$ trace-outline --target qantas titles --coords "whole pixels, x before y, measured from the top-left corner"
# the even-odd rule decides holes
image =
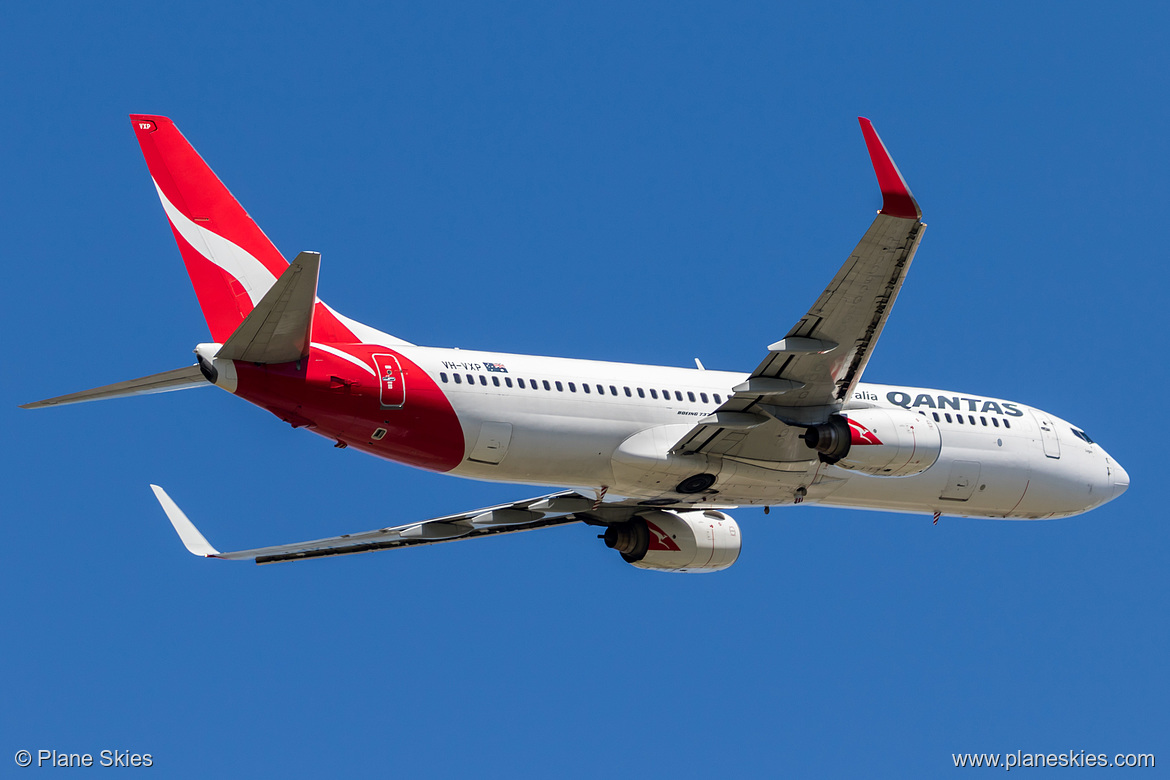
[[[951,409],[957,411],[1000,414],[1013,417],[1022,417],[1024,413],[1015,403],[982,399],[983,398],[952,395],[919,393],[913,394],[903,391],[891,391],[886,394],[886,398],[889,403],[907,409],[925,408],[943,410]]]

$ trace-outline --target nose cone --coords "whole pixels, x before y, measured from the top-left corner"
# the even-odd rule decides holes
[[[1130,482],[1129,476],[1125,469],[1115,461],[1111,461],[1110,467],[1110,471],[1113,484],[1113,498],[1117,498],[1125,492],[1129,486]]]

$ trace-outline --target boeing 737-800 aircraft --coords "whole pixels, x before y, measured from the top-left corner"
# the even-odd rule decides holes
[[[1011,401],[933,389],[860,382],[925,230],[918,204],[868,119],[859,120],[884,199],[876,219],[823,293],[783,337],[767,346],[756,369],[740,373],[422,347],[349,319],[316,298],[320,255],[308,251],[286,261],[167,117],[132,114],[132,124],[213,338],[196,347],[197,365],[27,405],[43,407],[212,384],[336,443],[412,466],[478,479],[558,486],[559,492],[473,511],[314,541],[223,553],[207,541],[161,487],[151,487],[182,541],[196,555],[267,563],[364,552],[516,532],[580,522],[599,527],[606,544],[635,566],[659,571],[706,572],[728,568],[741,551],[741,529],[725,511],[740,506],[810,503],[926,514],[1018,519],[1064,518],[1098,506],[1125,492],[1129,475],[1083,430],[1046,412]]]

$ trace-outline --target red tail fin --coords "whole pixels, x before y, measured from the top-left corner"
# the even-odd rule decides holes
[[[289,264],[168,118],[150,115],[131,115],[132,124],[177,242],[213,339],[218,342],[225,341]]]
[[[168,117],[152,115],[131,115],[132,124],[213,338],[218,343],[225,343],[289,265]],[[317,299],[312,320],[312,341],[331,343],[368,342],[386,344],[406,344],[410,343],[347,319]]]

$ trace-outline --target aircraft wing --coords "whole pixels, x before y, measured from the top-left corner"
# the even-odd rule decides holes
[[[860,379],[884,326],[924,232],[920,209],[885,147],[868,119],[858,118],[883,195],[883,207],[853,252],[815,303],[781,340],[769,346],[767,356],[719,409],[701,421],[671,449],[678,454],[702,453],[765,462],[808,461],[814,455],[800,439],[804,427],[823,422],[846,403]]]
[[[231,552],[221,552],[211,545],[161,487],[151,484],[152,490],[187,549],[197,556],[235,560],[254,560],[259,564],[352,554],[526,531],[583,521],[599,523],[593,519],[597,514],[626,518],[636,509],[614,504],[598,511],[599,501],[571,490],[525,500],[407,524],[310,541]]]

